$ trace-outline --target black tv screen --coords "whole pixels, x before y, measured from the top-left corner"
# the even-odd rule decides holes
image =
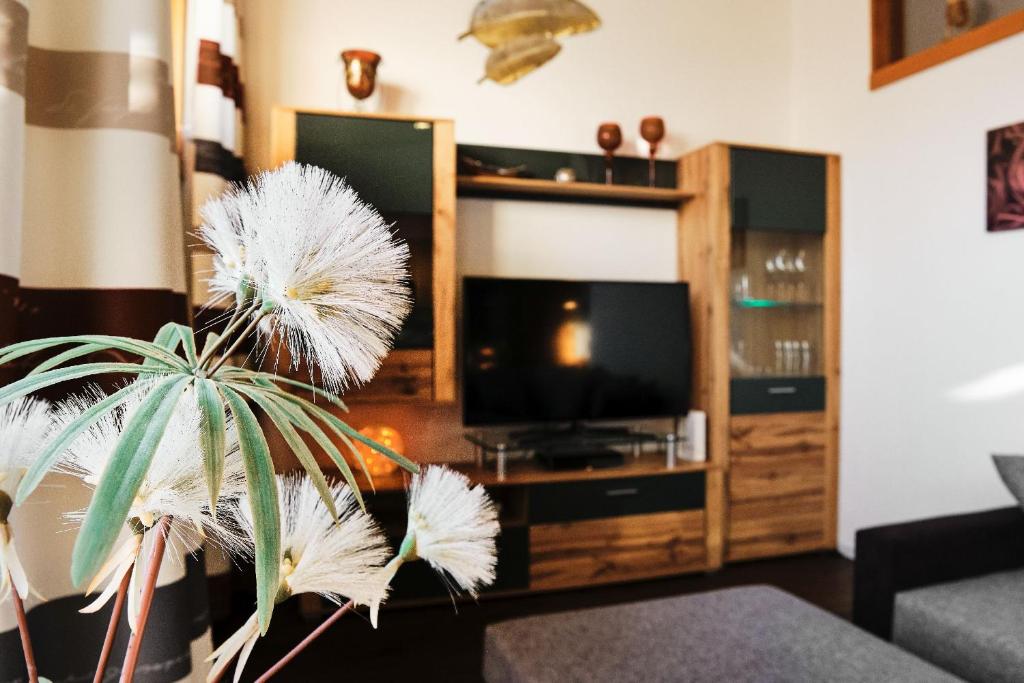
[[[514,423],[594,421],[682,415],[689,411],[691,387],[691,340],[688,285],[684,283],[587,282],[466,277],[463,289],[463,417],[466,425],[492,425]]]

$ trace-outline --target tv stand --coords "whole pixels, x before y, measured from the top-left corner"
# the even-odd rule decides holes
[[[522,447],[532,444],[542,444],[551,442],[580,441],[588,441],[611,437],[626,437],[632,432],[626,427],[598,427],[575,422],[567,427],[541,428],[526,429],[509,432],[508,436],[509,440]]]
[[[595,469],[602,468],[618,467],[623,465],[625,459],[620,451],[609,448],[582,448],[570,446],[563,448],[553,448],[535,453],[535,457],[539,463],[548,469],[553,471]]]

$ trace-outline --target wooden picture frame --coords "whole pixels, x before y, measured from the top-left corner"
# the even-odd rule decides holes
[[[874,90],[1018,33],[1024,32],[1024,10],[1020,10],[982,24],[957,36],[907,56],[903,56],[903,0],[871,0],[872,52],[872,68],[869,87]]]

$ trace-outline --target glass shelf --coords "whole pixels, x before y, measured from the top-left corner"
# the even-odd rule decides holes
[[[732,304],[735,308],[747,310],[781,309],[790,308],[809,308],[814,309],[819,308],[824,304],[816,301],[794,301],[766,299],[745,298],[747,299],[736,299],[732,300]]]

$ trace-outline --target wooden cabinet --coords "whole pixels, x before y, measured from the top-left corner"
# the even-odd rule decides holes
[[[726,560],[740,560],[835,547],[838,456],[839,338],[839,158],[833,155],[715,143],[685,156],[680,162],[680,188],[697,196],[680,208],[679,257],[681,278],[690,282],[695,322],[695,374],[694,405],[708,413],[709,459],[724,468],[725,504],[723,515]]]
[[[453,123],[448,120],[278,108],[272,114],[272,147],[274,165],[291,159],[326,169],[342,177],[388,220],[394,223],[396,234],[410,246],[410,283],[413,294],[413,309],[376,377],[366,386],[346,394],[345,401],[455,401],[455,373],[455,148]]]

